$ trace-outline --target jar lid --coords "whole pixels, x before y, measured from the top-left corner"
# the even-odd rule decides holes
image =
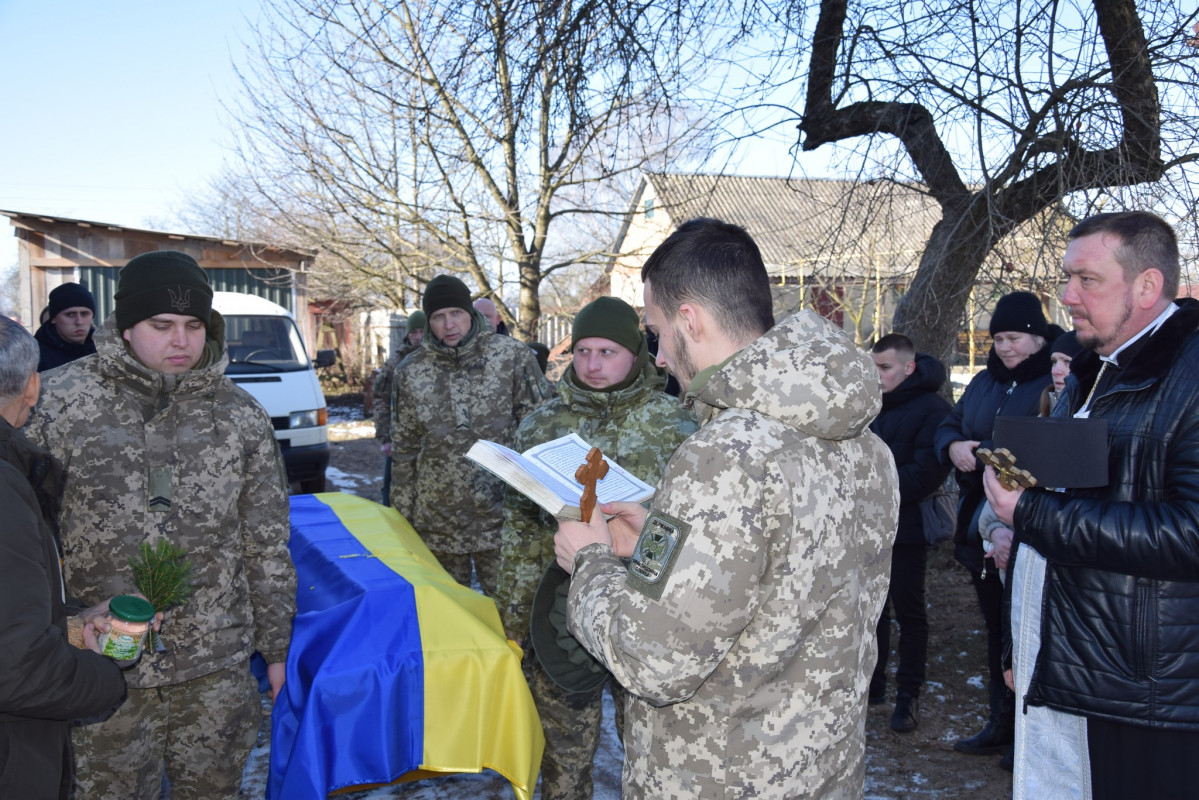
[[[109,609],[113,616],[131,622],[147,622],[153,619],[156,613],[154,606],[143,598],[127,595],[113,597],[109,605]]]

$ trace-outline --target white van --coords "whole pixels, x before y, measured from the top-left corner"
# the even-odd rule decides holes
[[[270,417],[285,461],[288,480],[305,492],[320,492],[325,490],[325,472],[329,459],[326,404],[314,367],[331,365],[335,358],[334,350],[320,351],[315,364],[310,360],[292,314],[283,307],[261,297],[240,293],[214,292],[213,306],[225,320],[229,362],[225,374],[254,397],[265,409]]]

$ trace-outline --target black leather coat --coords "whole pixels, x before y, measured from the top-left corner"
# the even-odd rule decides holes
[[[1064,492],[1025,491],[1015,508],[1014,523],[1020,537],[1048,559],[1042,616],[1042,642],[1026,702],[1076,714],[1167,728],[1199,730],[1199,301],[1178,300],[1179,308],[1119,371],[1114,384],[1093,398],[1091,417],[1107,419],[1109,430],[1109,484],[1104,488]],[[1055,416],[1069,416],[1081,407],[1096,378],[1101,361],[1089,350],[1074,359],[1066,399],[1055,408]]]
[[[29,442],[4,419],[0,418],[0,562],[4,568],[0,587],[0,612],[5,622],[0,628],[0,798],[64,798],[71,767],[67,745],[72,720],[110,713],[125,697],[125,682],[116,664],[106,657],[71,646],[67,641],[65,600],[55,536],[52,527],[62,467],[46,453]]]

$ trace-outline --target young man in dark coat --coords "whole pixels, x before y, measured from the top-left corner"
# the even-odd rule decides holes
[[[87,287],[78,283],[64,283],[50,292],[47,310],[48,320],[40,326],[35,335],[40,349],[38,372],[44,372],[96,352],[96,347],[93,340],[95,304],[94,299]]]
[[[925,677],[928,626],[925,604],[925,573],[927,548],[919,503],[939,487],[948,474],[948,466],[939,463],[934,443],[934,432],[952,407],[938,392],[947,377],[945,367],[934,357],[917,353],[909,337],[894,332],[880,338],[871,351],[882,386],[882,411],[869,427],[889,446],[899,472],[900,510],[896,539],[893,547],[889,594],[877,627],[878,661],[870,685],[869,699],[872,704],[885,702],[892,610],[900,628],[896,703],[890,724],[893,730],[908,733],[918,727],[918,699]]]
[[[0,609],[5,623],[0,628],[0,797],[39,800],[68,796],[72,762],[68,745],[71,720],[99,716],[115,708],[125,697],[125,682],[116,663],[100,654],[93,627],[82,630],[83,640],[97,653],[73,647],[67,639],[67,618],[57,542],[53,527],[62,475],[61,465],[19,433],[39,395],[38,348],[33,338],[15,321],[0,315],[0,511],[5,521],[0,528],[0,563],[4,572],[0,584]]]

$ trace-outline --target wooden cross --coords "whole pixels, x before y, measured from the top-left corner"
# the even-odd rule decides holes
[[[598,447],[592,447],[586,457],[586,462],[576,470],[575,479],[584,486],[584,491],[580,499],[579,507],[582,521],[588,523],[597,500],[596,489],[596,482],[606,476],[609,466],[607,462],[603,460],[602,453]]]
[[[1015,489],[1017,485],[1027,488],[1031,488],[1037,485],[1037,480],[1031,473],[1026,470],[1015,467],[1016,457],[1005,448],[999,448],[994,451],[984,448],[978,448],[975,452],[978,458],[995,469],[997,478],[1003,487],[1009,491]]]

